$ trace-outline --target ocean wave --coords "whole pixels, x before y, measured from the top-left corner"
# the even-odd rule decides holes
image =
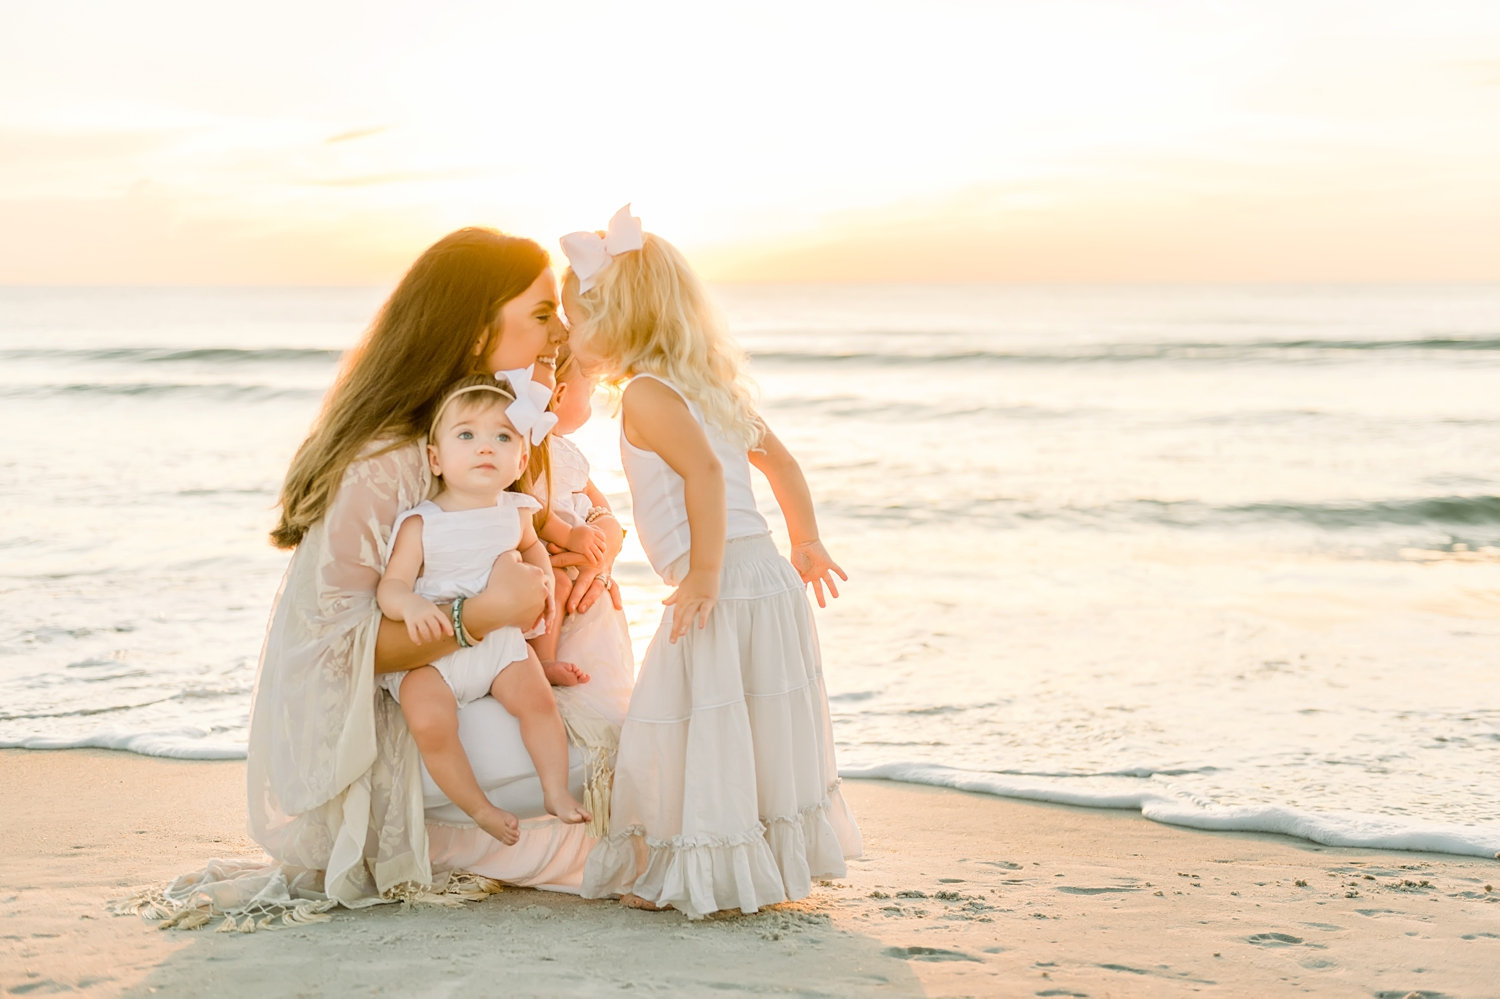
[[[1085,807],[1137,810],[1148,820],[1200,830],[1281,834],[1329,846],[1429,852],[1489,858],[1500,857],[1500,822],[1477,825],[1439,823],[1352,812],[1319,812],[1273,804],[1223,806],[1166,794],[1152,776],[1128,777],[1115,774],[1053,777],[968,771],[931,764],[895,763],[866,768],[841,770],[841,777],[903,781],[1005,797]]]
[[[238,736],[196,727],[183,728],[153,732],[100,731],[77,737],[29,736],[17,739],[0,739],[0,749],[58,750],[63,749],[90,748],[123,751],[140,755],[179,759],[210,760],[242,760],[247,757],[243,729]]]
[[[111,347],[63,349],[21,348],[0,350],[0,360],[38,360],[59,365],[77,362],[123,362],[133,364],[163,364],[208,362],[227,365],[254,363],[314,363],[322,365],[338,361],[344,353],[341,349],[284,347],[268,348],[247,348]]]
[[[1271,502],[1240,504],[1214,504],[1191,500],[1134,499],[1096,505],[1042,505],[1005,497],[994,497],[952,506],[944,503],[902,503],[878,505],[833,501],[825,504],[842,518],[923,524],[947,522],[954,518],[983,521],[998,527],[1018,527],[1025,523],[1060,521],[1083,527],[1146,524],[1187,530],[1250,527],[1267,524],[1298,524],[1330,531],[1365,529],[1386,526],[1424,527],[1444,530],[1500,528],[1500,495],[1457,495],[1403,499],[1315,503]],[[1460,538],[1469,547],[1496,543],[1496,538]]]
[[[1500,526],[1500,495],[1430,497],[1379,501],[1316,503],[1260,503],[1229,505],[1212,505],[1193,502],[1138,500],[1111,506],[1132,519],[1150,520],[1174,526],[1221,526],[1230,521],[1299,522],[1326,529],[1343,529],[1382,525],[1427,526]]]
[[[295,398],[319,398],[325,390],[321,388],[307,388],[248,383],[224,382],[201,383],[187,382],[73,382],[48,384],[21,384],[0,386],[0,398],[37,398],[99,395],[125,397],[194,395],[217,401],[256,401]]]
[[[1073,349],[1058,349],[1053,345],[1007,349],[963,349],[944,351],[802,351],[770,350],[753,352],[750,359],[757,364],[798,366],[813,365],[872,366],[931,365],[1121,363],[1168,361],[1304,361],[1318,359],[1348,358],[1372,353],[1386,360],[1391,353],[1500,354],[1500,337],[1428,337],[1381,340],[1299,339],[1230,342],[1161,342],[1082,344]],[[912,339],[927,337],[923,334],[912,333]]]

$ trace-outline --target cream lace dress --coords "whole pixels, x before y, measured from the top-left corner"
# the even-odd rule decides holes
[[[704,629],[692,628],[674,644],[669,642],[673,610],[669,606],[646,653],[620,736],[609,834],[588,858],[581,893],[587,898],[630,893],[696,918],[724,908],[753,912],[764,905],[807,896],[815,878],[844,876],[847,859],[861,853],[860,833],[839,789],[819,647],[803,582],[768,536],[750,487],[747,455],[706,424],[694,403],[684,400],[708,436],[725,471],[728,526],[719,597]],[[665,583],[676,586],[689,569],[687,524],[682,481],[656,454],[632,447],[621,433],[621,447],[641,544]]]
[[[306,905],[361,907],[445,886],[450,871],[464,870],[513,884],[576,892],[593,841],[584,826],[564,824],[544,813],[538,782],[515,720],[488,696],[460,709],[460,736],[478,779],[493,801],[523,817],[519,843],[506,848],[480,830],[427,779],[398,705],[378,685],[373,666],[380,612],[374,598],[396,516],[423,501],[429,490],[427,464],[421,442],[382,451],[374,445],[348,468],[325,518],[310,530],[292,557],[273,607],[253,695],[247,762],[249,831],[272,859],[218,861],[149,894],[157,918],[298,915]],[[623,620],[605,600],[563,632],[561,643],[587,647],[586,668],[607,682],[570,697],[570,708],[592,727],[613,730],[624,713],[634,661]],[[580,793],[586,774],[585,753],[572,749],[574,793]]]

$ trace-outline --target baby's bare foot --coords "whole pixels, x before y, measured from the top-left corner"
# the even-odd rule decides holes
[[[508,811],[492,806],[485,810],[475,813],[472,817],[478,826],[504,845],[514,845],[519,839],[519,826],[517,817]]]
[[[585,683],[590,680],[590,675],[585,673],[574,664],[559,660],[547,660],[541,662],[544,674],[551,685],[556,686],[571,686]]]
[[[556,793],[547,793],[544,789],[544,804],[548,812],[557,817],[563,822],[573,824],[587,822],[592,818],[591,813],[583,806],[566,790]]]
[[[661,906],[651,902],[633,893],[627,893],[620,898],[620,903],[623,907],[649,911],[664,911],[667,907]]]

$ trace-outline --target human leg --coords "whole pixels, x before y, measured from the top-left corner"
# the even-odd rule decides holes
[[[529,649],[527,658],[510,664],[496,677],[491,686],[491,695],[519,721],[522,739],[531,757],[543,790],[544,804],[548,811],[565,822],[574,823],[587,821],[591,815],[571,794],[568,787],[569,766],[567,736],[548,680],[534,651]]]
[[[547,620],[545,633],[529,641],[541,664],[543,672],[550,684],[557,686],[572,686],[587,682],[591,677],[571,662],[558,659],[558,643],[564,617],[566,603],[574,582],[565,569],[554,568],[555,597],[553,614]]]
[[[404,716],[429,772],[440,790],[494,838],[507,845],[515,844],[519,834],[518,821],[512,813],[495,807],[480,788],[458,736],[457,704],[453,692],[435,667],[425,666],[407,672],[400,684],[399,701]]]

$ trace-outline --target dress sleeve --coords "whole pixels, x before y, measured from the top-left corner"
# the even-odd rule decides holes
[[[536,511],[543,508],[542,502],[535,497],[525,492],[504,491],[500,495],[500,502],[509,506],[519,512]]]
[[[356,460],[345,473],[325,517],[326,535],[321,583],[323,594],[336,606],[351,609],[363,596],[372,601],[388,556],[390,541],[399,514],[415,507],[426,493],[425,467],[415,446],[405,446]]]
[[[370,769],[377,754],[374,658],[381,614],[374,598],[396,514],[422,500],[427,485],[419,447],[411,445],[359,457],[347,470],[323,519],[312,526],[293,555],[272,612],[252,706],[249,750],[252,828],[264,846],[272,840],[279,816],[296,816],[329,803]]]

